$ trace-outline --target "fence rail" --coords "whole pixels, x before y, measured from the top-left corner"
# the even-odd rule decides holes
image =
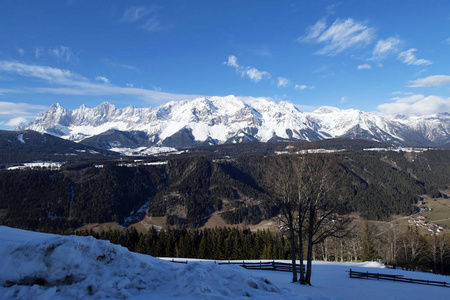
[[[388,280],[393,281],[410,283],[428,285],[434,286],[438,286],[450,288],[450,283],[438,281],[424,280],[420,279],[406,278],[402,275],[381,274],[379,273],[360,272],[350,269],[349,274],[351,278],[371,279],[384,280]]]
[[[216,262],[220,265],[227,264],[234,264],[239,265],[247,269],[253,269],[270,270],[277,271],[292,272],[293,270],[293,266],[291,263],[287,263],[272,261],[249,262],[241,261],[243,262],[232,261],[225,262],[221,261],[223,262]],[[302,268],[298,265],[296,265],[296,269],[298,273],[301,271],[305,272],[304,271],[304,267]]]
[[[248,262],[242,261],[213,261],[219,265],[225,265],[229,264],[238,265],[247,269],[258,270],[258,269],[263,270],[270,270],[277,271],[292,272],[293,268],[292,264],[290,263],[271,261]],[[187,264],[189,260],[176,260],[172,259],[170,262]],[[296,265],[296,269],[299,274],[301,270],[305,273],[305,267],[302,268],[298,265]]]

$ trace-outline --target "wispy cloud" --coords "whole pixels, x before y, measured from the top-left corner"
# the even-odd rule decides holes
[[[42,50],[40,48],[36,47],[35,50],[35,56],[36,58],[40,58],[42,53]]]
[[[375,46],[373,53],[372,60],[380,60],[385,58],[389,55],[393,53],[398,53],[400,50],[400,48],[403,43],[404,42],[397,37],[389,37],[388,39],[384,40],[379,40]]]
[[[40,112],[44,111],[48,108],[42,105],[38,105],[26,103],[20,103],[4,102],[0,101],[0,118],[7,120],[0,123],[10,127],[14,127],[20,125],[20,124],[31,120],[35,118]]]
[[[313,89],[316,87],[312,86],[302,85],[296,84],[295,87],[296,90],[298,90],[302,91],[308,89]]]
[[[265,71],[261,71],[255,68],[250,66],[246,67],[239,65],[237,61],[237,57],[233,55],[230,55],[227,61],[223,63],[230,67],[231,67],[235,68],[236,72],[242,76],[243,77],[247,77],[251,80],[255,82],[258,82],[264,79],[268,79],[272,78],[270,73]]]
[[[161,30],[161,26],[156,14],[156,9],[143,6],[134,6],[127,9],[124,13],[122,17],[122,21],[129,23],[138,23],[141,28],[149,32],[155,32]]]
[[[367,64],[361,64],[363,65],[358,65],[357,68],[359,70],[370,69],[372,68],[371,65]]]
[[[160,30],[161,28],[160,23],[155,16],[153,16],[145,21],[145,22],[141,27],[145,30],[149,32],[155,32]]]
[[[13,61],[0,61],[0,72],[4,72],[43,80],[44,82],[52,85],[50,86],[27,88],[23,91],[28,91],[40,93],[45,93],[63,95],[126,95],[139,97],[149,102],[154,102],[159,103],[163,101],[180,100],[196,97],[200,95],[175,94],[141,88],[115,86],[111,84],[97,83],[92,83],[84,77],[66,70],[45,66],[33,65],[29,65]]]
[[[115,62],[114,59],[105,58],[101,60],[105,65],[113,67],[119,67],[125,69],[137,71],[139,70],[135,67],[131,65]]]
[[[437,86],[441,86],[445,85],[450,84],[450,76],[446,75],[434,75],[428,77],[422,78],[415,80],[410,81],[411,83],[410,87],[422,87]]]
[[[126,9],[122,17],[122,20],[128,22],[134,22],[140,20],[150,14],[151,11],[147,8],[142,6],[134,6],[127,9]]]
[[[277,82],[277,86],[280,87],[285,87],[289,86],[290,82],[290,80],[286,78],[280,77],[278,77]]]
[[[110,82],[109,79],[103,76],[97,76],[96,79],[96,81],[99,81],[104,83],[108,83]]]
[[[46,66],[34,65],[30,65],[14,61],[0,61],[0,71],[17,74],[23,76],[28,77],[32,77],[40,79],[47,81],[51,83],[58,83],[62,84],[71,82],[76,81],[80,81],[87,80],[83,77],[73,73],[68,70],[50,67]]]
[[[17,53],[21,56],[23,56],[25,53],[24,49],[17,47],[16,49]]]
[[[338,54],[349,48],[357,48],[364,47],[370,44],[375,37],[375,29],[349,18],[345,20],[336,19],[334,23],[327,28],[327,25],[324,18],[320,20],[315,24],[308,27],[305,34],[297,40],[300,41],[313,43],[326,45],[322,49],[316,52],[316,54],[333,56]]]
[[[76,61],[79,59],[78,58],[70,48],[65,46],[59,46],[48,50],[50,51],[49,52],[49,54],[54,56],[55,57],[60,61],[68,62],[72,60],[72,61]]]
[[[416,50],[418,49],[412,48],[411,49],[401,52],[398,56],[398,58],[406,64],[409,65],[416,65],[420,66],[420,65],[424,66],[432,64],[433,63],[429,60],[423,59],[419,59],[415,57],[414,52],[418,51]]]
[[[421,116],[422,115],[427,115],[445,112],[450,112],[450,98],[445,98],[437,96],[412,95],[405,97],[399,97],[393,98],[394,102],[382,104],[377,106],[377,109],[382,113],[388,115],[396,115],[400,114]]]
[[[6,89],[0,88],[0,95],[2,95],[10,93],[20,93],[20,91],[13,89]]]
[[[445,40],[444,39],[444,43],[449,44],[450,46],[450,37]]]
[[[47,109],[47,107],[42,105],[38,105],[26,103],[17,103],[0,101],[0,116],[15,116],[26,117],[31,115],[35,115],[38,112],[40,112],[46,109]]]
[[[391,93],[394,95],[412,95],[415,93],[409,92],[405,92],[398,91]]]

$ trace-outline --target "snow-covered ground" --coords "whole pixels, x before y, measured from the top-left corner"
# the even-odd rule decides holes
[[[61,168],[61,166],[65,163],[59,162],[36,162],[32,163],[25,163],[20,166],[15,166],[7,168],[9,170],[18,170],[31,168],[32,169],[42,169],[44,168],[57,170]]]
[[[316,262],[313,267],[313,287],[291,283],[291,273],[257,270],[249,271],[235,265],[218,265],[211,261],[207,262],[191,261],[187,264],[176,264],[149,256],[129,252],[125,248],[89,237],[61,236],[32,232],[0,226],[0,299],[136,299],[307,299],[311,300],[342,299],[450,299],[450,288],[428,286],[386,281],[350,279],[346,272],[351,268],[355,270],[395,274],[400,274],[409,277],[450,282],[449,277],[422,273],[385,269],[377,263],[334,263]]]

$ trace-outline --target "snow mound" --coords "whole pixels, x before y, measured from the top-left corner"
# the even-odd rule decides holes
[[[271,284],[267,279],[255,277],[249,274],[248,271],[239,266],[233,265],[218,265],[213,262],[190,262],[178,275],[174,296],[177,297],[182,296],[193,295],[197,299],[236,299],[248,297],[265,296],[269,293],[277,293],[273,297],[280,297],[280,290]]]
[[[378,262],[373,261],[370,261],[366,262],[360,263],[360,267],[371,268],[384,268],[386,267],[382,264]]]
[[[0,251],[0,285],[10,287],[5,295],[8,298],[16,297],[24,299],[30,299],[41,295],[45,298],[59,296],[66,298],[83,298],[91,296],[95,298],[111,297],[118,298],[126,298],[144,289],[154,290],[168,280],[172,280],[169,275],[174,266],[170,264],[151,257],[144,259],[132,254],[125,248],[111,244],[110,242],[97,240],[91,237],[64,237],[54,236],[54,238],[42,240],[38,239],[23,243],[3,242]]]
[[[150,295],[158,295],[159,299],[173,298],[190,299],[236,299],[252,297],[273,299],[287,296],[292,297],[289,291],[275,287],[266,279],[255,276],[245,269],[235,265],[221,266],[212,262],[176,264],[145,255],[129,252],[126,248],[112,244],[108,241],[97,240],[91,237],[64,236],[36,233],[0,226],[0,299],[101,299],[105,298],[122,299],[132,298],[143,299]]]

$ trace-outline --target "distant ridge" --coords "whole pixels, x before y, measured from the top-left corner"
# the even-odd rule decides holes
[[[47,134],[39,133],[31,130],[23,131],[10,131],[0,130],[0,164],[9,164],[30,162],[37,161],[77,161],[85,159],[92,159],[96,160],[115,157],[119,154],[105,150],[89,147],[85,145],[66,140]]]
[[[233,143],[291,141],[313,141],[334,138],[346,138],[370,140],[398,146],[440,146],[450,143],[450,114],[444,113],[420,117],[409,117],[401,116],[390,118],[353,109],[343,110],[332,107],[322,107],[311,113],[303,113],[291,103],[287,102],[276,103],[262,98],[256,98],[251,100],[243,99],[233,96],[224,97],[205,97],[175,102],[170,102],[155,108],[137,108],[133,106],[118,109],[107,101],[94,108],[88,108],[84,105],[74,110],[68,110],[55,103],[45,112],[41,114],[33,121],[17,129],[27,129],[50,134],[74,141],[82,141],[87,145],[107,149],[149,147],[158,146],[179,148]]]

